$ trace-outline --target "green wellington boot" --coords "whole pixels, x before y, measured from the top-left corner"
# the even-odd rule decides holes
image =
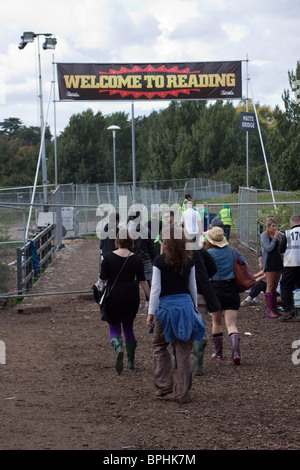
[[[137,345],[137,341],[135,340],[131,341],[126,341],[126,345],[127,357],[128,359],[126,368],[129,369],[133,370],[134,368],[135,350]]]
[[[120,337],[113,337],[110,342],[113,347],[114,347],[116,354],[116,362],[115,366],[116,370],[118,373],[120,375],[123,369],[123,361],[124,353],[122,345],[122,338]]]
[[[208,340],[204,339],[200,341],[198,340],[194,340],[193,343],[193,350],[194,362],[193,373],[197,376],[203,375],[202,367],[203,365],[203,361],[204,351],[207,344],[207,341]]]

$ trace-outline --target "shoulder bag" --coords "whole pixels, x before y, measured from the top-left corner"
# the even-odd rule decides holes
[[[111,294],[111,292],[117,281],[121,272],[123,269],[131,253],[129,253],[122,266],[112,286],[110,288],[108,282],[105,284],[101,297],[99,301],[100,308],[100,312],[102,321],[108,321],[107,301],[109,298]]]
[[[242,259],[240,259],[237,252],[231,248],[234,260],[235,283],[239,293],[246,291],[246,290],[251,288],[256,282],[256,280],[253,274],[248,267],[244,262]]]

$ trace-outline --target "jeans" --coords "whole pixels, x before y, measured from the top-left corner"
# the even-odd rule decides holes
[[[229,225],[224,225],[223,227],[224,233],[225,238],[226,236],[227,241],[229,241],[231,226]]]
[[[266,292],[266,289],[267,285],[265,281],[261,280],[262,281],[259,281],[251,288],[249,296],[253,299],[259,295],[261,291],[262,292]]]

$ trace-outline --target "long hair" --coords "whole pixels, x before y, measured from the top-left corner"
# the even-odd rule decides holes
[[[188,265],[188,261],[193,257],[193,252],[186,250],[186,245],[189,241],[185,236],[182,228],[178,227],[165,227],[162,231],[162,236],[164,248],[165,256],[165,261],[167,265],[172,267],[174,271],[182,275]]]
[[[270,218],[267,218],[266,223],[266,231],[269,236],[270,236],[270,226],[274,223],[278,225],[278,223],[276,219],[272,217],[268,217]]]

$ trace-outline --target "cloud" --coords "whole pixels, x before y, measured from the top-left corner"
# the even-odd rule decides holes
[[[22,50],[17,49],[23,31],[50,32],[57,37],[57,46],[54,52],[41,50],[43,93],[46,107],[53,76],[53,56],[57,62],[107,63],[208,61],[243,60],[243,87],[245,95],[245,61],[247,54],[249,59],[249,73],[256,100],[263,104],[282,104],[281,94],[288,86],[288,70],[295,70],[297,62],[300,58],[300,2],[296,0],[198,0],[130,0],[55,0],[46,5],[37,0],[11,0],[1,5],[0,31],[1,46],[0,59],[0,76],[5,88],[5,104],[0,102],[0,121],[9,117],[19,117],[25,124],[36,125],[38,113],[38,69],[36,41]],[[130,114],[130,103],[111,102],[103,103],[57,103],[57,120],[60,131],[68,124],[70,115],[90,107],[110,113],[123,109]],[[136,106],[136,113],[165,107],[168,102],[138,102]]]
[[[221,29],[227,33],[229,41],[232,42],[240,42],[241,40],[249,35],[249,31],[247,27],[243,25],[231,23],[223,23],[225,24],[221,24]]]

